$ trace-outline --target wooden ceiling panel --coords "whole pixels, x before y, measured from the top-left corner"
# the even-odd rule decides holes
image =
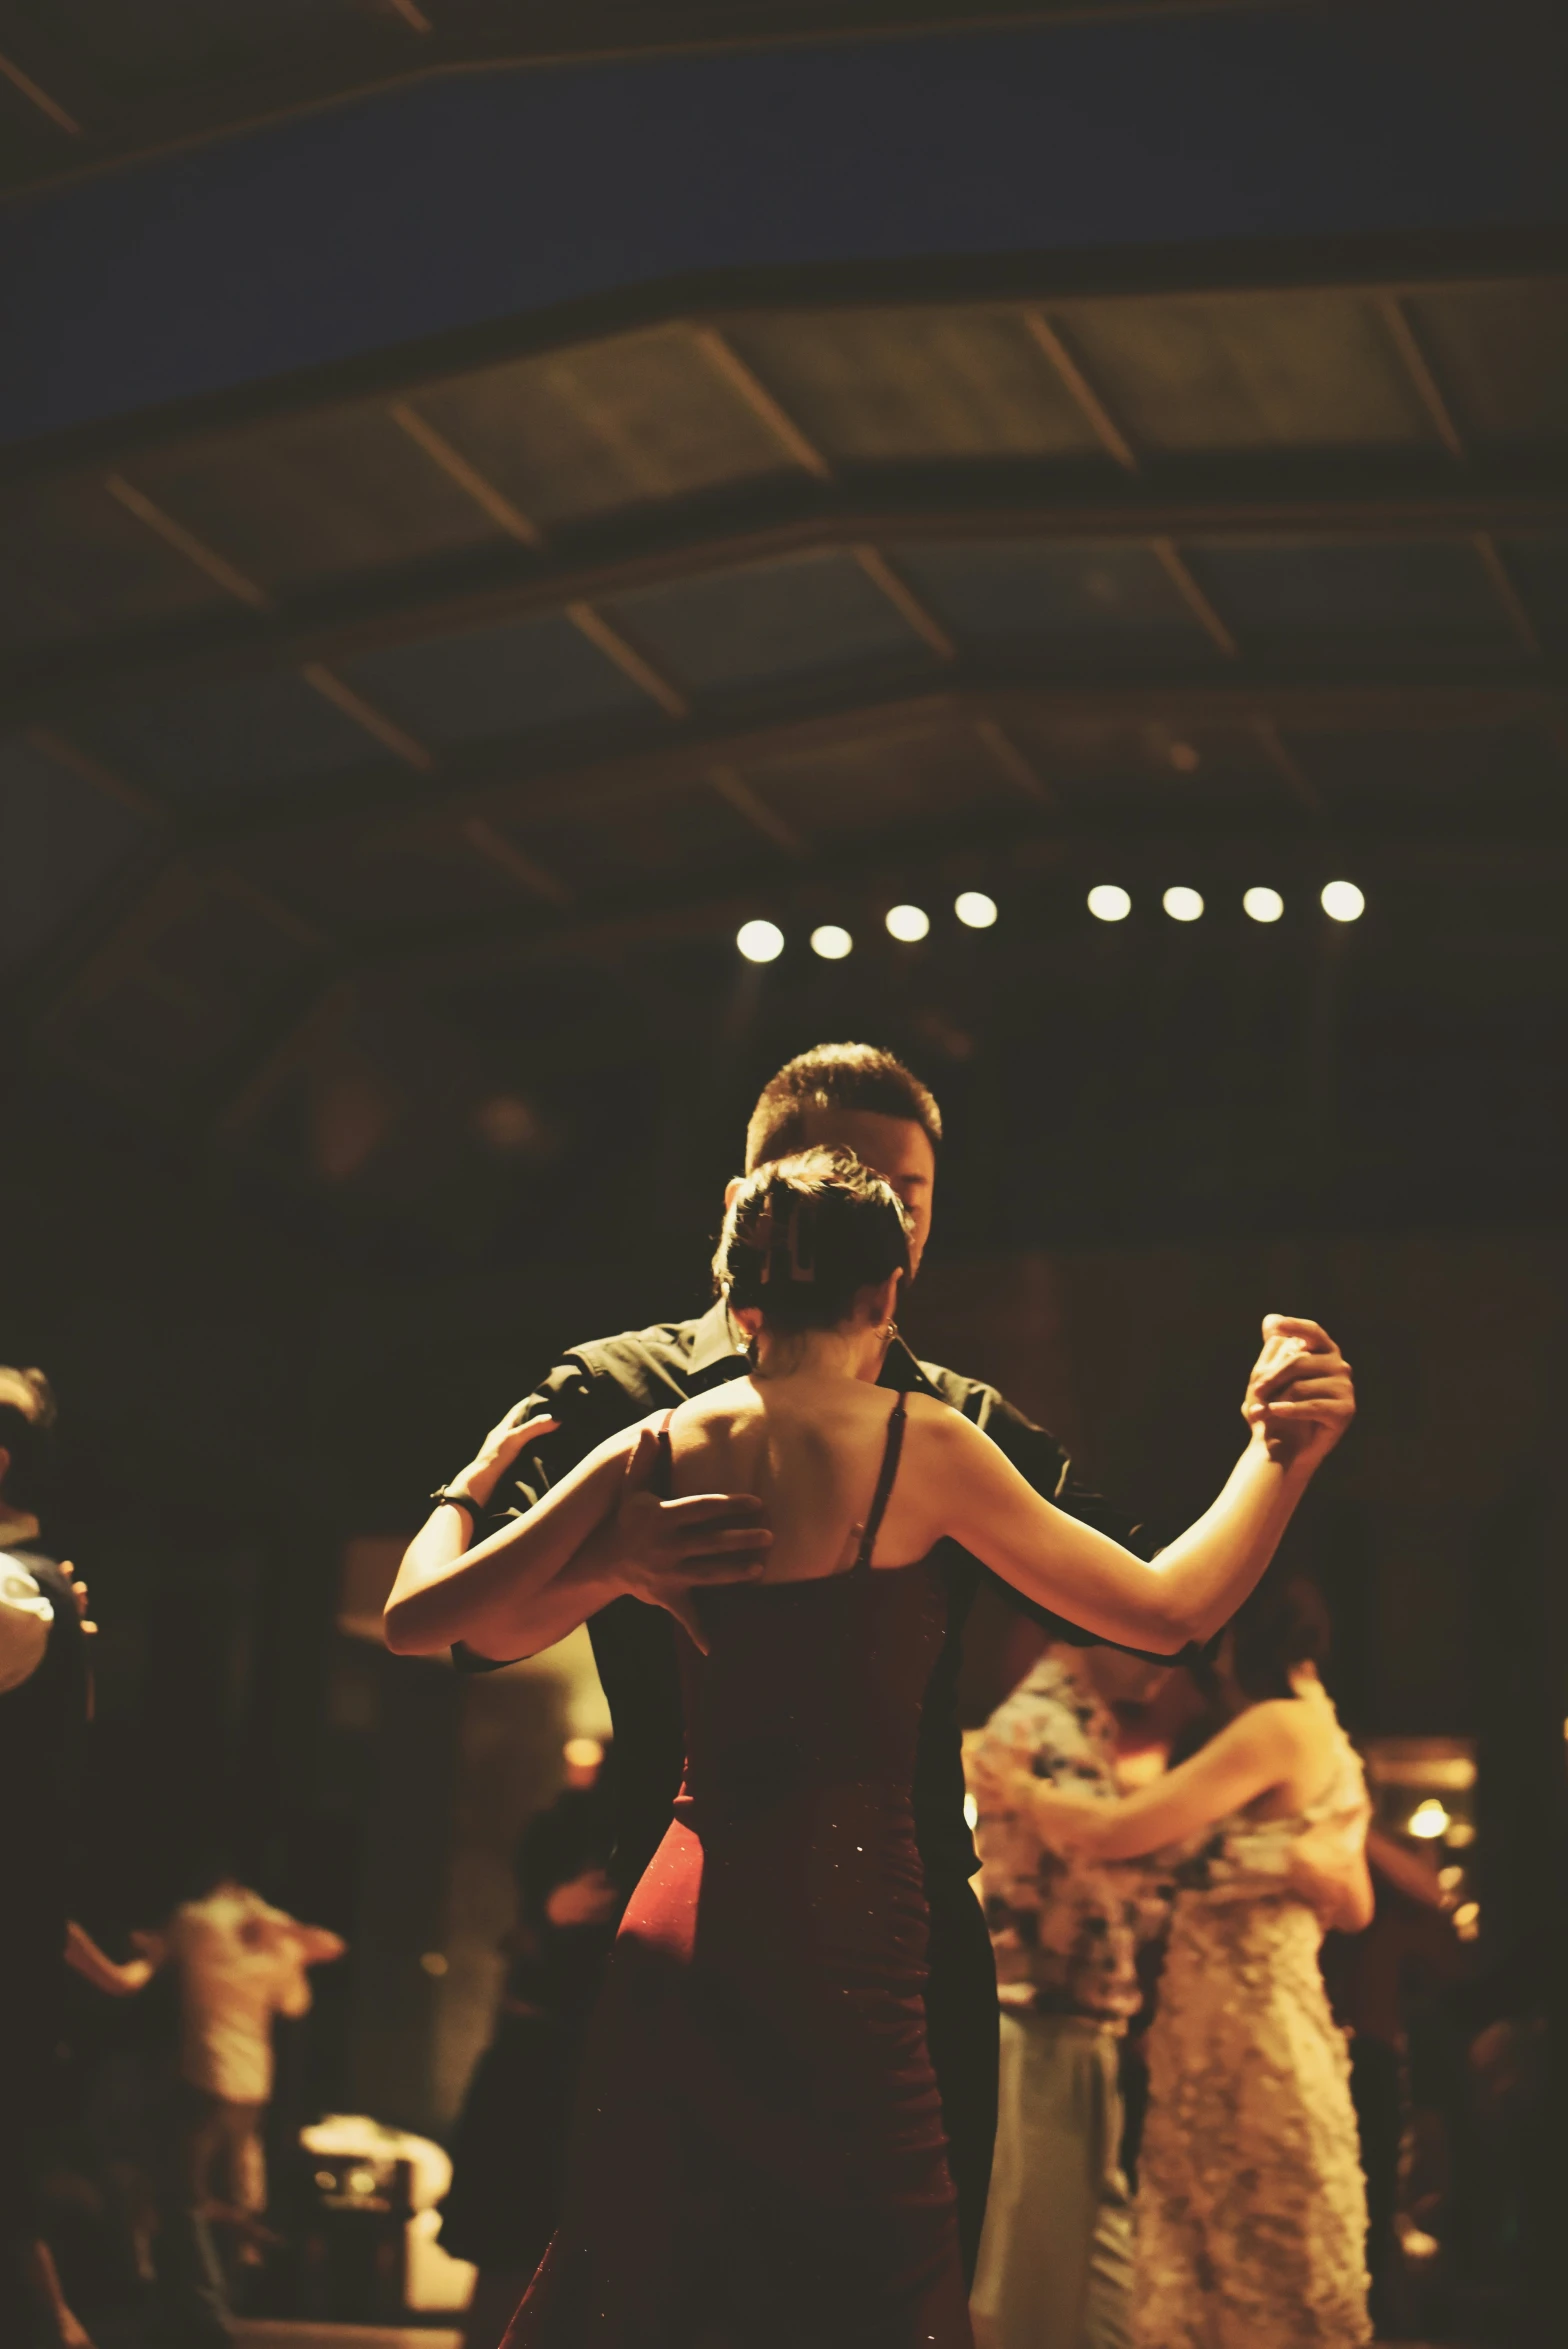
[[[648,712],[649,697],[562,615],[550,615],[396,646],[339,664],[344,679],[420,738],[435,744],[460,744]]]
[[[683,497],[797,468],[780,438],[743,399],[692,329],[672,326],[584,344],[451,381],[418,394],[416,411],[533,523],[547,525],[583,519],[642,504]]]
[[[379,405],[364,404],[276,422],[143,455],[125,469],[131,479],[182,527],[263,588],[293,592],[330,579],[462,552],[505,538],[498,526]]]
[[[1440,444],[1375,300],[1347,290],[1204,297],[1121,299],[1062,304],[1053,309],[1090,379],[1137,449],[1163,454],[1217,451],[1331,451],[1402,448],[1435,453]]]
[[[1148,546],[1138,544],[1051,542],[978,542],[900,547],[898,565],[961,643],[997,649],[1027,643],[1068,658],[1088,657],[1104,662],[1135,656],[1208,664],[1216,657],[1216,646],[1162,562]]]
[[[224,591],[117,501],[97,478],[77,475],[7,489],[0,501],[0,642],[17,650],[169,621],[184,620],[229,604]]]
[[[1568,282],[1550,279],[1437,289],[1411,297],[1407,307],[1466,441],[1478,447],[1568,443]]]
[[[1560,653],[1568,650],[1568,538],[1544,536],[1504,541],[1500,551],[1507,572],[1523,602],[1529,620],[1546,649]]]
[[[938,717],[928,725],[896,735],[857,742],[827,742],[807,752],[746,761],[743,779],[769,807],[777,811],[805,844],[888,831],[893,854],[899,833],[912,827],[937,825],[971,816],[981,821],[1017,808],[1020,793],[972,728]]]
[[[42,948],[129,858],[146,838],[147,826],[128,805],[107,795],[20,737],[0,742],[0,965],[18,963]]]
[[[1048,794],[1074,817],[1089,823],[1133,813],[1151,826],[1178,825],[1196,816],[1275,821],[1301,802],[1266,734],[1250,726],[1180,725],[1162,721],[1090,721],[1025,715],[1014,721],[1012,731]]]
[[[1515,648],[1515,631],[1475,548],[1469,542],[1381,543],[1296,540],[1269,544],[1207,541],[1189,543],[1182,549],[1193,575],[1249,648],[1282,655],[1309,654],[1330,642],[1343,655],[1386,656],[1391,645],[1451,657],[1464,654],[1483,657]]]
[[[621,597],[605,607],[610,617],[676,677],[706,696],[834,677],[854,670],[894,676],[933,668],[933,655],[887,595],[849,553],[831,553],[710,574]]]
[[[1094,430],[1016,308],[920,307],[787,313],[746,319],[730,329],[731,340],[814,443],[833,461],[856,464],[985,458],[1104,458]]]

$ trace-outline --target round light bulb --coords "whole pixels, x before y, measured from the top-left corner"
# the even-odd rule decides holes
[[[736,944],[741,955],[750,962],[759,964],[773,961],[781,954],[785,943],[783,931],[774,923],[765,919],[754,919],[743,924],[737,933]]]
[[[1347,923],[1359,919],[1365,908],[1365,895],[1355,883],[1345,880],[1333,880],[1326,884],[1321,893],[1320,902],[1325,913],[1336,922]]]
[[[1273,924],[1282,918],[1285,902],[1279,892],[1265,885],[1247,888],[1243,897],[1243,908],[1251,920],[1263,924]]]
[[[1450,1818],[1443,1804],[1433,1796],[1418,1804],[1408,1821],[1408,1833],[1423,1840],[1435,1840],[1444,1836],[1450,1825]]]
[[[958,895],[954,904],[954,912],[961,923],[973,929],[984,929],[993,926],[999,917],[996,903],[988,894],[975,890],[966,890]]]
[[[1198,920],[1204,912],[1204,900],[1199,892],[1189,887],[1177,885],[1169,888],[1163,894],[1162,904],[1167,915],[1178,922],[1186,923]]]
[[[1132,901],[1127,891],[1118,885],[1102,884],[1090,889],[1087,899],[1088,909],[1097,920],[1104,922],[1120,922],[1130,913]]]
[[[923,940],[928,935],[930,928],[929,917],[922,908],[909,904],[900,904],[889,909],[885,917],[886,928],[894,939],[904,943],[914,943]]]
[[[811,931],[810,942],[813,951],[822,959],[837,960],[847,957],[852,950],[853,940],[847,929],[835,924],[823,924]]]

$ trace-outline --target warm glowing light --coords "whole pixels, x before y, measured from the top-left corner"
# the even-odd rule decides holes
[[[430,1951],[422,1954],[419,1962],[422,1969],[433,1978],[443,1977],[449,1969],[449,1962],[444,1953],[437,1951]]]
[[[1433,1796],[1419,1803],[1407,1822],[1408,1832],[1415,1837],[1426,1840],[1439,1839],[1447,1833],[1451,1823],[1449,1815],[1442,1803]]]
[[[968,890],[959,894],[955,901],[954,912],[961,923],[973,929],[985,929],[994,925],[998,917],[998,906],[988,894],[974,890]]]
[[[848,930],[839,925],[830,923],[819,926],[812,931],[810,941],[813,951],[822,959],[837,960],[847,957],[853,949],[853,939]]]
[[[761,964],[773,961],[782,953],[785,942],[783,931],[775,924],[765,919],[754,919],[743,924],[736,935],[736,945],[742,956],[750,962]]]
[[[1365,908],[1365,895],[1355,883],[1345,880],[1334,880],[1327,883],[1321,891],[1320,902],[1325,913],[1336,922],[1345,923],[1352,922],[1360,918]]]
[[[1278,891],[1266,886],[1256,886],[1246,890],[1243,897],[1243,909],[1250,919],[1261,924],[1272,924],[1281,919],[1284,911],[1284,900]]]
[[[1127,891],[1118,885],[1102,884],[1090,889],[1087,900],[1088,909],[1095,918],[1103,922],[1117,922],[1125,919],[1130,912],[1132,901]]]
[[[971,1792],[965,1796],[963,1809],[966,1823],[971,1831],[977,1826],[979,1814],[977,1800]]]
[[[924,939],[930,931],[929,917],[923,909],[911,904],[899,904],[889,909],[885,917],[886,928],[894,939],[904,943],[915,943]]]
[[[1186,923],[1198,920],[1204,912],[1204,901],[1200,893],[1192,888],[1178,885],[1168,888],[1164,893],[1162,901],[1165,912],[1175,921]]]

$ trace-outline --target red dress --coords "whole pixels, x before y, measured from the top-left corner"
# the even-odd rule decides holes
[[[824,1579],[717,1589],[703,1600],[708,1656],[680,1637],[688,1762],[674,1821],[630,1901],[608,1971],[582,2074],[563,2221],[508,2331],[506,2349],[972,2349],[955,2213],[923,2010],[926,1913],[910,1800],[924,1691],[946,1634],[946,1592],[933,1562],[875,1570],[870,1560],[902,1446],[904,1397],[894,1405],[876,1497],[852,1568]]]

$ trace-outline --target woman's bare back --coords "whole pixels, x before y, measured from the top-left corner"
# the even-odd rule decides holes
[[[671,1421],[674,1492],[743,1491],[758,1495],[766,1504],[774,1535],[763,1582],[805,1581],[848,1571],[856,1555],[882,1467],[897,1394],[851,1377],[804,1376],[757,1380],[745,1376],[681,1405]],[[906,1397],[907,1420],[900,1462],[874,1547],[873,1567],[898,1568],[926,1555],[942,1531],[935,1505],[933,1422],[949,1415],[947,1407],[931,1397]]]

